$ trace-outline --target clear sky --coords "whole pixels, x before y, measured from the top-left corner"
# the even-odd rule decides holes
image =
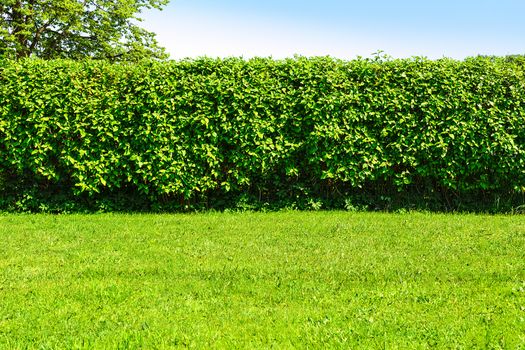
[[[487,55],[525,54],[525,0],[323,0],[172,0],[163,11],[149,10],[144,12],[142,26],[156,33],[159,43],[166,48],[174,59],[204,56],[214,57],[241,56],[247,58],[257,56],[280,58],[291,57],[296,54],[306,56],[332,56],[345,59],[351,59],[361,56],[367,57],[380,50],[396,58],[419,56],[431,58],[449,57],[459,59],[480,54]]]

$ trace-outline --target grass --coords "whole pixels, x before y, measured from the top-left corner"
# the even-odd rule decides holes
[[[0,348],[104,348],[167,348],[176,347],[215,348],[436,348],[494,348],[525,349],[525,216],[508,216],[318,212],[166,215],[0,215]]]

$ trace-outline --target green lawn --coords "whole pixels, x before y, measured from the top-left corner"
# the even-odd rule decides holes
[[[199,348],[400,348],[492,348],[525,349],[525,216],[506,216],[321,212],[165,215],[0,215],[0,348],[105,348],[166,348],[184,346]]]

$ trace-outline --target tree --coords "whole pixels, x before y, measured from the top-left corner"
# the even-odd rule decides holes
[[[154,33],[148,32],[137,25],[141,20],[137,15],[145,8],[154,8],[161,9],[170,0],[0,0],[0,57],[15,59],[33,56],[46,59],[63,58],[77,59],[87,57],[96,59],[121,60],[136,60],[144,58],[168,58],[164,49],[158,46]]]

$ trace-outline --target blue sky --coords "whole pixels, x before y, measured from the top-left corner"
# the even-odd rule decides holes
[[[364,0],[360,1],[324,0],[317,1],[305,0],[220,0],[172,0],[163,11],[149,10],[144,12],[142,26],[156,33],[159,43],[166,48],[174,59],[204,56],[214,57],[241,56],[247,58],[257,56],[280,58],[291,57],[295,54],[307,56],[323,56],[328,55],[344,59],[350,59],[360,56],[368,57],[379,49],[396,58],[416,56],[424,56],[431,58],[449,57],[459,59],[480,54],[499,55],[525,53],[525,0],[389,0]]]

